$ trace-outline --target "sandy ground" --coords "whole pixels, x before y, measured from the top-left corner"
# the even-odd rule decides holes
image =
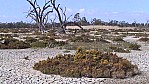
[[[136,27],[125,27],[111,26],[105,26],[97,25],[91,26],[93,25],[89,26],[81,26],[85,29],[94,29],[92,28],[97,29],[134,29]],[[67,26],[67,29],[81,29],[77,26]]]

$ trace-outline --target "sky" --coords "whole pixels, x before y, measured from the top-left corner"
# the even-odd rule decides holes
[[[70,14],[80,13],[80,17],[86,17],[88,21],[90,21],[94,18],[98,18],[104,21],[116,20],[121,21],[125,21],[131,23],[135,21],[141,23],[146,23],[149,18],[149,0],[56,0],[57,3],[60,3],[62,8],[67,7],[67,16],[72,15]],[[20,22],[18,21],[30,22],[31,20],[30,18],[26,18],[27,13],[25,13],[29,10],[30,6],[29,3],[25,0],[0,0],[1,5],[0,6],[0,22]],[[42,6],[45,0],[37,0],[40,5]],[[50,14],[49,18],[53,18],[55,14]]]

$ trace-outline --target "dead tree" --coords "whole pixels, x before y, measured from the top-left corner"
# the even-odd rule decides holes
[[[65,31],[66,27],[68,24],[72,24],[72,23],[78,26],[82,29],[83,29],[78,23],[74,22],[68,22],[68,19],[72,16],[71,14],[68,18],[66,15],[66,6],[63,10],[60,6],[60,4],[56,5],[56,0],[50,0],[51,4],[52,5],[54,10],[56,11],[58,19],[60,23],[60,26],[61,30],[60,28],[61,31],[59,32],[63,33],[67,33]]]
[[[27,17],[31,17],[33,21],[34,20],[37,24],[40,32],[44,32],[45,28],[45,24],[47,23],[48,19],[49,13],[52,13],[53,11],[53,9],[49,9],[53,6],[50,5],[50,1],[47,1],[46,3],[46,0],[44,5],[45,6],[41,7],[37,4],[37,0],[31,1],[33,0],[27,0],[27,3],[28,1],[31,6],[29,12],[28,10],[28,14]]]
[[[50,19],[51,23],[52,31],[55,31],[55,26],[56,14],[54,19]]]

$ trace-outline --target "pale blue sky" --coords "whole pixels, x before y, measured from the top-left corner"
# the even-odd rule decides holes
[[[57,3],[61,3],[61,6],[64,7],[66,6],[67,8],[67,13],[68,15],[78,13],[76,12],[80,12],[81,15],[79,16],[83,17],[83,16],[87,17],[88,20],[90,20],[93,18],[99,18],[105,21],[114,20],[130,22],[130,23],[134,21],[135,20],[138,22],[147,22],[145,21],[149,20],[149,0],[57,0]],[[0,6],[0,22],[12,22],[23,21],[27,22],[32,21],[28,18],[27,20],[26,15],[28,15],[24,12],[27,12],[30,6],[27,2],[26,0],[0,0],[1,5]],[[38,3],[42,4],[45,0],[37,0],[38,2]],[[54,14],[51,14],[51,18],[52,18]]]

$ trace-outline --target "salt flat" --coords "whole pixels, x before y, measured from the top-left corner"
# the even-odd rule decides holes
[[[87,84],[149,84],[149,44],[139,43],[140,44],[143,46],[141,47],[142,51],[133,51],[130,53],[117,53],[119,57],[120,56],[126,58],[132,62],[134,64],[138,65],[139,70],[143,73],[141,74],[131,78],[123,79],[119,79],[101,78],[68,78],[55,75],[50,75],[42,74],[41,72],[37,71],[32,68],[35,63],[48,58],[49,57],[54,57],[58,54],[63,54],[63,50],[60,50],[55,48],[51,49],[47,48],[43,49],[22,49],[18,50],[16,49],[0,50],[0,84],[63,84]],[[137,39],[132,37],[127,37],[123,40],[134,42],[136,42]],[[22,59],[27,56],[29,57],[29,60]],[[74,51],[72,51],[70,53],[74,54]]]

